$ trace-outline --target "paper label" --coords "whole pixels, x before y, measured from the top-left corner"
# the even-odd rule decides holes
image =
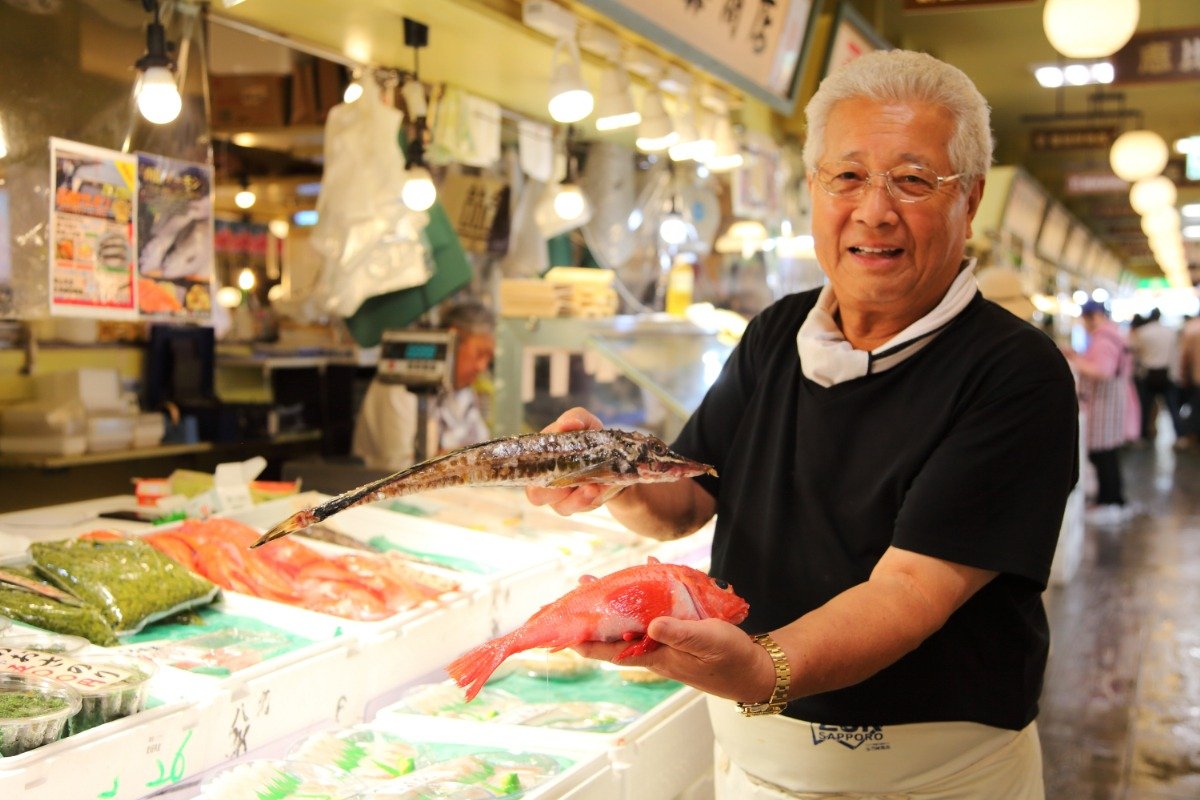
[[[132,677],[132,673],[105,663],[90,662],[85,658],[73,658],[57,654],[11,647],[0,644],[0,671],[46,678],[69,684],[86,693],[102,688],[126,682]]]

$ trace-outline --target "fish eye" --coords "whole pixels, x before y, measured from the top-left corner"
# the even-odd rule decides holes
[[[723,590],[727,590],[731,587],[728,582],[722,579],[717,578],[713,578],[712,581],[716,587]]]

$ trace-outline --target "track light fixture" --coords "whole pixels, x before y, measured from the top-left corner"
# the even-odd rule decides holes
[[[234,200],[236,206],[241,209],[245,210],[249,209],[255,205],[257,199],[256,195],[250,188],[248,176],[243,174],[239,182],[240,189],[236,194]]]
[[[153,14],[153,20],[147,26],[147,52],[134,64],[141,74],[136,93],[138,109],[144,118],[155,124],[166,124],[177,118],[182,108],[182,99],[175,82],[174,63],[168,52],[174,47],[166,40],[165,30],[160,21],[159,0],[142,0],[143,9]]]
[[[570,37],[561,37],[557,40],[554,50],[548,109],[551,117],[557,122],[568,124],[580,121],[590,115],[594,109],[595,99],[583,81],[580,52],[573,33]]]
[[[553,200],[553,207],[556,215],[563,220],[572,221],[579,219],[589,210],[587,199],[577,181],[573,152],[574,130],[573,125],[567,128],[565,149],[566,153],[566,166],[564,178],[558,187]]]

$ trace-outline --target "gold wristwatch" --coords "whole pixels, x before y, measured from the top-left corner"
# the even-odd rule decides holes
[[[764,633],[753,636],[754,641],[763,647],[771,657],[775,673],[775,685],[769,700],[759,703],[736,703],[743,716],[773,715],[782,713],[787,704],[791,678],[791,672],[786,655],[769,634]]]

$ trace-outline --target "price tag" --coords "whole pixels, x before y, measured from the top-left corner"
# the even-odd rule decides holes
[[[71,685],[85,693],[92,693],[100,689],[126,682],[133,676],[131,672],[105,664],[39,651],[14,648],[0,644],[0,671],[47,678]]]

